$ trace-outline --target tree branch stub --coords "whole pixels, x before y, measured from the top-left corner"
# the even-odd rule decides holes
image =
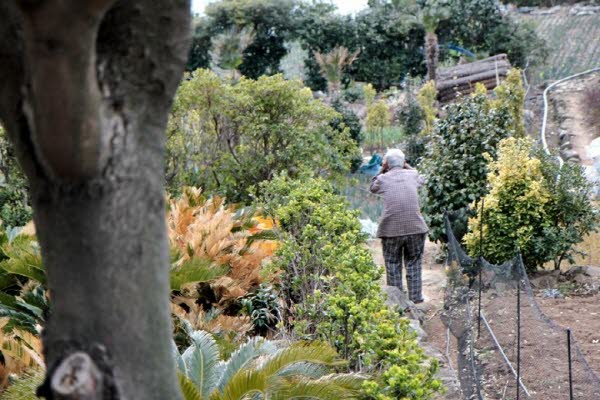
[[[51,380],[51,388],[55,400],[98,400],[102,399],[103,385],[103,379],[102,374],[89,355],[82,352],[76,352],[65,358],[57,368],[54,373]]]

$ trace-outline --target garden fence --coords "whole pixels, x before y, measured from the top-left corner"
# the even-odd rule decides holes
[[[445,299],[445,312],[443,318],[457,342],[458,373],[465,399],[495,399],[586,400],[600,399],[600,378],[589,365],[569,330],[559,326],[544,314],[536,299],[520,256],[501,265],[492,265],[481,257],[473,258],[468,256],[453,233],[450,221],[447,216],[445,220],[448,242],[448,262],[449,276]],[[521,384],[517,386],[518,376]]]

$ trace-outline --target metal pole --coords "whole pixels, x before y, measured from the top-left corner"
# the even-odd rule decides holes
[[[482,289],[483,284],[482,281],[483,255],[483,230],[484,208],[484,196],[481,199],[481,204],[480,225],[479,227],[480,231],[479,254],[478,262],[479,266],[479,285],[478,308],[478,339],[480,338],[481,328],[481,311]]]
[[[569,378],[569,386],[570,400],[574,400],[573,387],[572,365],[571,341],[571,330],[567,328],[567,334],[568,356]]]
[[[521,299],[520,289],[521,283],[521,278],[519,274],[517,289],[517,383],[516,385],[517,389],[516,396],[516,400],[520,400],[520,385],[519,385],[521,378],[520,372],[521,354],[521,345],[520,347],[521,339],[521,315],[520,311]]]
[[[499,351],[509,369],[514,377],[517,378],[517,373],[511,363],[495,335],[486,318],[484,313],[482,313],[482,320],[496,347]],[[520,379],[519,383],[522,389],[526,396],[530,398],[530,394],[527,388]]]

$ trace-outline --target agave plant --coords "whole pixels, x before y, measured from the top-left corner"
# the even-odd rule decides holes
[[[193,344],[181,354],[176,353],[177,362],[180,372],[180,383],[185,400],[213,400],[254,399],[258,400],[311,399],[335,400],[342,399],[357,399],[365,377],[357,374],[331,374],[329,367],[341,364],[335,350],[325,343],[319,342],[306,343],[298,342],[286,345],[254,337],[244,344],[225,361],[219,359],[219,348],[210,334],[200,331],[192,333]]]
[[[358,58],[359,51],[352,53],[345,47],[341,46],[337,46],[328,53],[324,54],[319,52],[315,52],[314,56],[320,68],[322,76],[328,81],[328,91],[331,96],[335,96],[339,91],[344,69],[352,64]]]

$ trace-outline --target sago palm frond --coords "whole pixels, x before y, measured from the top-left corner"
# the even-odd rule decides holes
[[[40,283],[45,284],[46,278],[42,263],[41,255],[38,243],[33,236],[25,235],[18,235],[13,241],[4,243],[0,249],[6,259],[0,262],[0,268],[10,274],[22,276]]]
[[[302,376],[310,378],[315,379],[321,378],[329,373],[329,369],[327,366],[319,364],[315,364],[307,362],[300,362],[289,365],[281,370],[277,373],[278,377],[284,378],[298,376]]]
[[[184,398],[184,400],[204,400],[201,394],[192,381],[183,373],[179,372],[178,376],[180,388]]]
[[[183,372],[193,383],[203,397],[207,397],[215,388],[219,378],[216,367],[220,360],[218,345],[209,333],[201,331],[195,331],[191,336],[193,343],[182,355],[182,359],[185,369]]]
[[[181,264],[177,266],[173,266],[170,271],[170,284],[172,290],[181,290],[183,286],[193,283],[208,282],[221,277],[227,274],[229,269],[227,266],[216,266],[209,260],[198,258],[192,258],[181,262]]]
[[[251,398],[250,396],[258,394],[264,394],[267,389],[267,376],[263,373],[254,369],[246,369],[239,371],[231,378],[223,391],[216,391],[211,395],[210,400],[245,400]]]
[[[34,370],[20,377],[3,392],[1,398],[4,400],[35,400],[39,398],[35,394],[37,389],[43,382],[45,374],[43,370]]]
[[[310,363],[331,366],[344,364],[345,362],[339,359],[338,355],[335,349],[326,343],[317,341],[312,343],[296,342],[286,348],[282,349],[262,362],[258,369],[263,372],[267,376],[274,376],[280,371],[289,366],[298,363]]]
[[[366,379],[366,377],[358,374],[331,374],[315,380],[306,378],[287,380],[273,389],[268,395],[268,400],[316,399],[323,400],[336,400],[340,399],[351,400],[360,398],[362,384]]]
[[[269,341],[265,340],[261,337],[256,337],[250,339],[231,355],[229,359],[225,362],[221,362],[220,366],[220,371],[221,375],[217,386],[220,391],[224,390],[226,386],[236,373],[247,366],[252,361],[261,356],[275,353],[278,349]]]

